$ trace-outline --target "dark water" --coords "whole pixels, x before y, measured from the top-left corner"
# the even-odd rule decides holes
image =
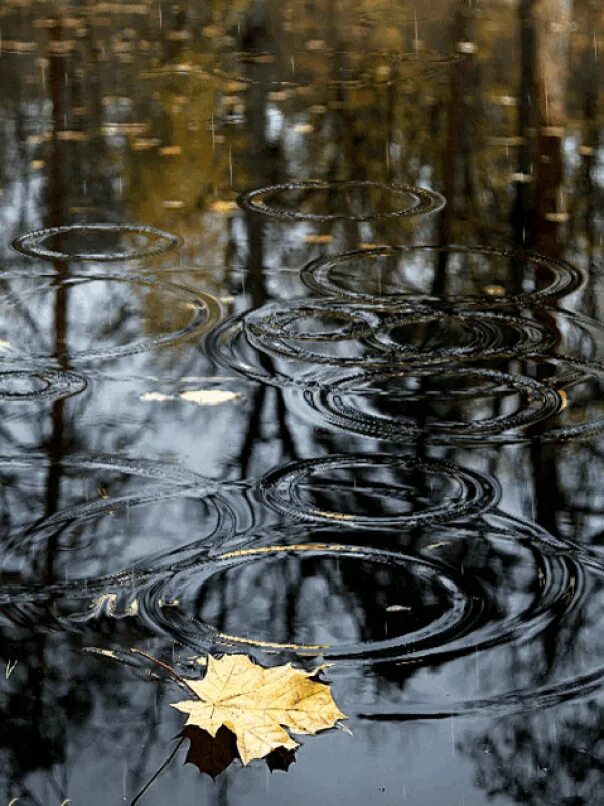
[[[131,802],[174,751],[183,716],[172,708],[180,689],[129,648],[150,652],[190,678],[201,676],[206,653],[244,652],[264,665],[332,663],[326,675],[351,729],[306,738],[288,772],[234,762],[215,782],[187,764],[182,746],[140,800],[149,804],[425,804],[429,806],[596,805],[604,801],[602,724],[604,584],[602,241],[604,180],[601,98],[602,8],[593,0],[540,0],[414,3],[406,0],[233,0],[229,2],[13,2],[0,5],[0,219],[0,440],[0,804],[104,806]]]

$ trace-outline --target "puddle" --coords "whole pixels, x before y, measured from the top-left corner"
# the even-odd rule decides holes
[[[604,661],[601,644],[604,561],[602,473],[604,418],[602,111],[597,103],[604,37],[594,2],[484,3],[343,2],[71,3],[69,7],[23,0],[0,8],[0,218],[0,640],[0,796],[6,804],[185,804],[427,804],[599,804]],[[327,686],[353,735],[326,722],[294,751],[281,745],[243,766],[235,735],[221,723],[216,738],[172,707],[225,655],[244,655],[286,679],[292,666]]]

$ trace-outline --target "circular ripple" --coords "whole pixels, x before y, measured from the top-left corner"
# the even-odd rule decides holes
[[[389,384],[389,378],[410,377],[422,382],[422,392],[430,396],[430,371],[435,383],[443,372],[455,382],[455,377],[470,379],[470,370],[476,369],[476,382],[469,390],[447,388],[446,398],[450,405],[441,407],[441,420],[451,420],[451,406],[466,399],[472,400],[477,396],[500,396],[505,393],[504,382],[521,397],[514,411],[520,419],[497,420],[482,425],[476,438],[513,443],[562,441],[587,438],[604,430],[600,403],[604,386],[604,362],[600,360],[601,327],[595,322],[556,308],[519,310],[527,316],[511,316],[500,311],[468,311],[452,322],[469,342],[464,351],[447,347],[440,351],[416,350],[416,356],[385,350],[382,342],[377,349],[369,347],[376,335],[356,341],[334,340],[331,345],[327,329],[315,341],[322,351],[305,349],[313,337],[312,328],[296,329],[293,324],[286,325],[288,339],[278,338],[282,331],[263,337],[261,327],[255,335],[247,325],[248,313],[222,321],[210,336],[205,346],[215,362],[249,379],[288,390],[301,417],[315,412],[332,426],[350,428],[366,435],[385,436],[389,439],[404,441],[413,434],[392,404],[393,392],[384,393],[380,384]],[[393,307],[374,309],[366,305],[342,305],[326,298],[317,302],[317,311],[332,308],[376,316],[390,327]],[[391,427],[382,420],[363,424],[355,409],[366,411],[365,401],[372,397],[371,384],[377,384],[375,398],[388,405],[386,415],[394,420]],[[424,439],[435,445],[457,439],[471,441],[472,435],[437,425]],[[436,325],[446,325],[447,310],[406,306],[412,314],[436,314]],[[461,328],[467,314],[473,317],[474,330]],[[514,373],[509,372],[508,356],[515,359]],[[263,323],[261,308],[252,321]],[[394,406],[400,398],[400,389],[394,389]],[[556,346],[549,352],[541,352],[540,346]],[[489,367],[475,365],[484,359],[489,359]],[[284,303],[270,310],[288,310]],[[478,379],[478,370],[483,370],[484,384]],[[382,414],[371,407],[369,416]],[[441,344],[453,341],[441,337]],[[420,421],[426,411],[419,410]],[[314,306],[307,298],[303,304]],[[322,323],[320,313],[315,324]]]
[[[208,355],[219,365],[237,373],[243,377],[275,386],[285,386],[298,383],[297,379],[290,374],[285,374],[273,369],[269,370],[263,366],[259,360],[258,351],[251,347],[245,333],[244,316],[237,316],[226,319],[217,326],[208,337],[206,347]],[[251,352],[249,359],[245,356],[245,352]]]
[[[517,356],[548,349],[556,343],[557,335],[545,322],[502,312],[450,309],[446,307],[407,305],[383,310],[338,303],[337,299],[309,303],[306,299],[300,307],[295,301],[279,303],[248,312],[242,320],[246,336],[251,344],[269,355],[316,365],[326,364],[343,367],[400,367],[417,364],[428,365],[467,360],[478,360],[509,355]],[[291,327],[298,306],[304,319],[320,318],[325,310],[332,317],[339,311],[340,317],[357,318],[358,329],[342,330],[334,333],[321,332],[315,337],[312,332],[295,333]],[[340,349],[322,352],[299,345],[299,341],[329,342],[335,347],[347,340],[354,354],[345,354]],[[283,330],[279,325],[279,318],[290,326],[288,338],[279,337]],[[420,335],[426,346],[412,346],[412,338]],[[435,335],[445,346],[434,346]],[[455,345],[461,339],[464,344]]]
[[[318,522],[337,523],[374,529],[390,525],[405,526],[440,522],[482,512],[494,505],[499,497],[499,490],[494,480],[470,470],[449,463],[385,454],[342,454],[290,463],[274,469],[261,478],[258,485],[260,495],[266,504],[276,511],[291,517]],[[318,506],[302,497],[302,487],[320,497],[335,491],[340,502],[349,496],[354,504],[361,500],[366,500],[367,513],[329,509],[327,504]],[[351,475],[353,481],[337,479],[340,471]],[[330,475],[328,482],[312,479],[321,473]],[[369,504],[373,504],[373,511],[369,511]],[[422,508],[414,509],[417,504]]]
[[[601,609],[589,606],[601,597],[603,566],[588,562],[588,552],[551,536],[539,526],[499,513],[488,513],[475,534],[463,525],[447,536],[447,527],[441,527],[419,541],[421,554],[428,552],[453,567],[462,565],[464,580],[475,583],[473,591],[465,590],[480,606],[482,614],[469,630],[438,648],[408,655],[401,659],[408,669],[436,661],[440,664],[430,677],[414,678],[399,703],[382,708],[362,708],[359,716],[378,719],[407,718],[421,715],[426,718],[494,712],[506,713],[544,707],[597,690],[604,678],[604,664],[593,643],[593,631],[601,620]],[[552,642],[559,644],[561,634],[566,636],[563,653],[552,655]],[[438,696],[441,690],[447,690],[446,696]]]
[[[56,594],[85,597],[107,585],[127,585],[132,592],[140,581],[183,559],[191,549],[197,554],[210,539],[217,541],[236,530],[246,528],[248,516],[243,498],[232,484],[220,485],[190,471],[158,462],[118,460],[111,457],[66,456],[50,467],[46,457],[0,457],[0,463],[11,487],[15,488],[15,474],[28,470],[28,494],[35,503],[35,471],[41,473],[38,509],[43,509],[48,479],[54,470],[64,490],[82,501],[65,506],[33,523],[23,524],[4,538],[0,552],[0,604],[4,605],[35,600]],[[103,492],[105,484],[112,493],[106,491],[90,499],[90,482]],[[183,537],[183,523],[194,525]]]
[[[11,244],[15,250],[31,257],[55,261],[104,262],[132,260],[153,257],[174,249],[179,245],[180,240],[177,236],[149,226],[124,224],[90,223],[41,229],[33,231],[18,237]],[[87,240],[107,240],[109,244],[99,251],[94,251],[92,247],[70,249],[65,247],[65,242],[75,241],[85,245]],[[132,246],[124,250],[115,249],[113,243],[126,237],[132,240]],[[50,244],[53,240],[57,243],[54,249]]]
[[[285,305],[278,303],[270,304],[249,312],[245,318],[246,329],[255,336],[271,344],[274,339],[301,341],[321,341],[334,342],[352,340],[367,336],[381,324],[379,318],[370,309],[351,306],[343,306],[336,304],[302,300],[303,301],[291,301]],[[332,327],[322,330],[312,327],[315,320],[342,321],[346,323],[343,327]],[[310,329],[304,330],[298,326],[301,321],[309,321]]]
[[[485,302],[485,298],[494,303],[514,303],[563,297],[579,288],[584,278],[580,271],[568,263],[540,255],[486,247],[447,246],[389,246],[349,252],[317,259],[302,269],[301,277],[306,286],[323,295],[334,296],[360,303],[407,301],[410,296],[431,297],[439,268],[445,279],[467,283],[470,273],[479,274],[483,281],[483,292],[471,295],[443,293],[441,299]],[[514,281],[525,283],[531,273],[535,276],[534,289],[513,294],[506,293],[505,287]],[[359,283],[359,289],[346,287],[345,280],[334,280],[333,276],[342,274]],[[495,270],[499,261],[505,262],[499,284],[492,279],[498,276]],[[452,266],[448,265],[452,257],[457,259]],[[445,263],[441,269],[437,264],[444,259]],[[375,291],[371,293],[366,290],[368,286]]]
[[[299,525],[272,527],[247,538],[239,548],[196,562],[150,585],[141,598],[141,613],[150,627],[202,652],[255,650],[270,654],[319,655],[329,660],[379,664],[401,660],[411,675],[417,667],[451,662],[501,646],[532,643],[538,653],[545,650],[538,636],[574,614],[585,598],[585,576],[570,547],[538,527],[500,513],[490,513],[482,519],[447,525],[381,531],[378,539],[391,545],[389,550],[364,544],[371,534],[341,526],[303,527]],[[437,700],[439,688],[427,681],[427,693]],[[173,609],[162,606],[165,601],[179,602]],[[464,687],[470,692],[475,676]]]
[[[426,78],[433,72],[463,59],[463,55],[458,53],[407,52],[383,52],[322,50],[318,51],[294,51],[284,60],[285,68],[277,67],[282,73],[279,77],[274,76],[276,56],[268,52],[236,52],[221,55],[221,63],[210,69],[211,74],[219,78],[250,85],[257,84],[287,88],[317,86],[356,89],[391,84],[409,77]],[[411,68],[413,73],[399,73],[403,68]]]
[[[400,552],[333,543],[309,543],[294,545],[271,545],[222,553],[208,563],[188,568],[153,586],[142,598],[141,606],[148,621],[174,638],[205,651],[241,647],[248,652],[250,647],[270,652],[282,651],[313,655],[322,654],[328,659],[351,659],[375,661],[446,641],[447,636],[460,633],[473,616],[473,605],[463,590],[461,579],[436,562]],[[279,598],[279,589],[286,579],[296,579],[300,587],[311,579],[328,581],[354,579],[356,584],[366,584],[366,590],[375,590],[375,580],[385,577],[390,581],[389,596],[394,597],[402,610],[416,610],[407,620],[391,619],[391,635],[378,638],[362,638],[369,629],[360,629],[345,619],[345,610],[353,608],[358,612],[362,603],[342,585],[329,596],[330,609],[341,603],[343,612],[332,623],[322,606],[322,625],[318,629],[314,619],[308,619],[298,632],[309,634],[309,643],[271,641],[271,633],[274,628],[274,601],[261,600],[253,592],[260,580],[264,580],[265,593]],[[210,620],[221,621],[224,615],[212,600],[212,594],[233,589],[245,591],[246,611],[260,621],[268,635],[231,635],[211,625]],[[166,608],[159,605],[160,601],[178,601],[178,607]],[[330,638],[328,643],[311,641],[316,637]],[[267,614],[267,618],[258,618],[258,610]],[[409,602],[409,606],[400,605],[401,601]]]
[[[237,200],[240,206],[250,211],[272,217],[291,220],[334,221],[346,220],[361,221],[419,216],[440,210],[445,206],[445,199],[435,191],[411,185],[393,185],[372,181],[337,181],[307,180],[299,182],[285,183],[252,190],[240,195]],[[328,197],[326,203],[331,205],[337,200],[342,206],[342,198],[347,209],[336,212],[315,213],[297,209],[309,199],[324,192]],[[376,209],[380,201],[393,208],[382,211]],[[293,204],[289,208],[286,204],[288,194],[294,194]]]
[[[240,320],[246,340],[257,351],[262,351],[273,358],[278,357],[310,364],[331,364],[347,366],[383,365],[388,359],[374,349],[368,350],[363,341],[385,326],[389,320],[367,306],[341,305],[338,300],[327,300],[309,301],[304,299],[266,305],[261,308],[247,312]],[[216,357],[219,362],[227,344],[224,340],[225,330],[221,328],[213,334],[211,349],[217,353]],[[322,351],[304,346],[308,342],[322,344]],[[340,320],[348,323],[341,328],[336,325]],[[227,327],[226,332],[235,336],[234,332]],[[327,329],[322,326],[326,320],[328,324]],[[266,371],[260,370],[261,375],[266,376]]]
[[[151,581],[140,597],[140,616],[148,628],[200,653],[245,652],[267,665],[293,660],[303,664],[309,656],[334,662],[330,673],[351,691],[348,713],[370,719],[403,719],[419,715],[430,718],[479,712],[507,712],[545,706],[598,689],[604,670],[593,642],[593,632],[600,613],[592,595],[598,592],[570,546],[533,524],[493,511],[477,519],[421,528],[384,530],[378,536],[389,548],[370,546],[375,534],[340,526],[279,526],[248,534],[235,550],[196,560],[167,577]],[[562,656],[553,665],[551,637],[562,633],[569,637]],[[367,689],[367,666],[372,666],[373,685]]]
[[[429,370],[402,371],[398,370],[368,371],[330,376],[329,385],[301,392],[307,406],[319,415],[321,424],[327,423],[341,430],[375,438],[404,442],[412,441],[420,437],[435,441],[469,441],[528,426],[556,413],[563,405],[562,398],[552,386],[521,375],[512,375],[494,370],[473,368],[438,369],[437,374]],[[486,396],[493,397],[500,403],[503,396],[512,392],[522,396],[518,408],[507,414],[498,414],[478,420],[451,420],[433,415],[427,424],[421,424],[432,401],[451,405],[460,400],[464,400],[464,405]],[[410,402],[422,416],[416,417],[381,413],[379,403],[392,411],[392,402],[398,405]],[[482,387],[457,390],[455,384],[469,382],[483,383]],[[435,389],[426,389],[431,383],[437,385]]]
[[[218,301],[209,295],[169,282],[122,274],[72,276],[64,278],[46,274],[26,275],[4,275],[6,292],[0,302],[0,337],[7,345],[0,353],[0,363],[47,361],[52,358],[63,357],[72,363],[120,357],[179,342],[183,339],[202,335],[220,319],[221,311]],[[72,315],[64,341],[80,344],[90,342],[90,349],[56,351],[52,323],[46,329],[43,325],[54,322],[54,308],[59,294]],[[129,304],[138,311],[151,307],[152,324],[137,328],[152,331],[146,338],[136,338],[131,324],[132,312],[128,310]],[[118,338],[124,332],[125,343],[102,347],[96,346],[102,338]]]
[[[392,314],[382,328],[378,329],[366,340],[368,345],[385,352],[387,356],[383,363],[396,361],[401,364],[418,363],[425,365],[471,359],[476,360],[507,355],[514,356],[547,350],[556,344],[557,334],[545,323],[537,320],[502,312],[432,308],[428,309],[417,306],[408,306],[408,310]],[[413,347],[405,330],[427,324],[426,345],[422,347]],[[444,330],[442,347],[433,345],[435,328]],[[450,344],[460,336],[455,330],[461,330],[466,343],[459,346]],[[398,338],[394,337],[399,330],[403,331]]]
[[[31,401],[52,401],[78,394],[86,388],[87,382],[84,377],[73,372],[46,368],[41,369],[0,371],[0,401],[24,402]]]

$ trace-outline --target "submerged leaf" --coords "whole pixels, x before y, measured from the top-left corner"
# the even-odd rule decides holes
[[[307,672],[293,668],[290,664],[266,669],[254,663],[245,655],[227,655],[220,659],[209,656],[207,673],[203,680],[187,680],[186,684],[199,699],[178,702],[172,706],[189,715],[186,725],[198,726],[215,738],[222,727],[228,728],[235,736],[238,751],[244,765],[257,758],[263,758],[277,748],[294,750],[298,745],[285,728],[299,734],[313,734],[332,727],[341,719],[346,718],[334,701],[329,686],[314,679],[317,671]]]

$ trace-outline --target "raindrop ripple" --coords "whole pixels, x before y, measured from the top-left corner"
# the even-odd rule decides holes
[[[454,295],[446,294],[437,297],[442,301],[457,301],[469,304],[473,302],[482,303],[487,302],[491,305],[540,301],[560,298],[577,290],[584,280],[583,272],[567,262],[537,254],[487,247],[478,247],[416,245],[412,246],[400,245],[353,251],[317,259],[306,265],[301,272],[301,279],[309,289],[324,296],[334,296],[357,303],[375,304],[409,302],[409,297],[417,298],[421,301],[436,299],[428,292],[419,291],[412,285],[413,277],[409,281],[396,278],[396,284],[405,288],[386,294],[380,293],[374,294],[345,287],[331,278],[335,272],[349,270],[352,278],[366,281],[368,270],[384,261],[407,259],[411,266],[414,257],[457,255],[468,258],[484,258],[490,261],[502,258],[516,263],[521,267],[523,276],[528,268],[541,275],[545,273],[549,280],[546,284],[531,291],[507,294],[504,288],[497,289],[497,294]]]
[[[356,180],[332,181],[310,179],[305,181],[284,183],[251,190],[240,195],[236,201],[242,208],[248,211],[279,219],[304,221],[363,221],[420,216],[441,210],[446,204],[445,198],[435,191],[413,185],[389,184],[373,181],[360,181]],[[376,189],[386,193],[393,197],[411,197],[400,208],[385,212],[369,211],[356,213],[352,211],[321,214],[286,208],[269,202],[268,198],[294,191],[324,191],[341,194],[354,189],[366,190]]]
[[[98,223],[69,225],[35,230],[20,236],[13,240],[11,245],[13,249],[30,257],[63,262],[73,261],[78,262],[110,262],[143,259],[153,257],[169,251],[180,245],[179,236],[145,225]],[[143,238],[147,241],[146,245],[122,251],[107,251],[95,252],[91,251],[71,252],[49,248],[45,244],[49,239],[70,236],[89,236],[108,235],[116,237],[125,235]]]
[[[0,401],[21,402],[31,402],[42,401],[51,402],[78,394],[86,388],[87,384],[86,378],[74,372],[50,368],[41,368],[28,370],[14,370],[0,371]],[[13,391],[9,387],[13,385],[31,387],[22,391],[17,388]],[[32,388],[36,382],[42,383],[41,388]]]
[[[328,661],[374,664],[403,662],[411,671],[423,666],[434,666],[510,644],[533,645],[538,653],[542,648],[537,636],[572,615],[585,599],[586,573],[573,549],[538,526],[494,510],[481,519],[441,525],[423,530],[384,530],[379,539],[391,544],[389,549],[359,544],[365,536],[345,525],[316,526],[282,525],[250,532],[239,548],[195,561],[171,574],[149,582],[141,596],[141,615],[149,628],[200,652],[253,651],[262,658],[318,656]],[[336,642],[314,641],[323,629],[312,623],[304,624],[292,612],[275,639],[274,611],[253,593],[258,585],[278,597],[286,580],[298,589],[304,579],[312,579],[313,571],[290,574],[278,563],[336,563],[337,573],[346,573],[344,587],[330,592],[329,597],[354,597],[342,610],[358,616],[361,605],[373,612],[370,622],[356,633],[357,641],[345,636]],[[392,594],[403,596],[406,587],[414,587],[414,596],[424,590],[428,614],[419,609],[419,622],[399,625],[401,629],[384,633],[383,623]],[[213,609],[212,598],[227,592],[228,582],[250,571],[248,578],[241,576],[229,611],[221,617],[218,611],[210,618],[202,614],[206,605]],[[501,585],[494,584],[491,573],[484,566],[485,550],[498,559],[504,578]],[[386,575],[377,573],[374,587],[368,590],[360,574],[363,562],[382,567]],[[419,707],[436,716],[444,705],[436,696],[436,702],[409,703],[411,713]],[[321,609],[324,622],[340,622],[342,613]],[[588,684],[598,669],[577,676],[576,685]],[[447,701],[445,708],[462,710],[466,706]],[[520,695],[524,702],[537,693],[530,689]],[[490,703],[498,703],[500,692],[490,697]],[[326,579],[334,580],[334,571],[328,569]],[[222,623],[220,628],[209,622],[218,618]],[[172,607],[164,607],[165,601],[178,603]],[[301,643],[299,635],[309,636]]]
[[[16,282],[16,291],[6,294],[0,301],[6,310],[3,315],[5,333],[23,328],[23,319],[14,323],[9,320],[8,313],[14,310],[19,317],[20,306],[27,297],[55,294],[59,288],[73,294],[93,283],[129,286],[133,290],[172,296],[175,301],[189,310],[189,322],[166,333],[155,334],[111,347],[93,347],[71,351],[67,350],[59,354],[71,362],[85,362],[109,359],[148,351],[156,347],[172,345],[195,336],[202,336],[220,320],[222,313],[220,303],[211,295],[172,282],[155,280],[148,277],[124,274],[73,275],[60,279],[54,274],[25,275],[18,273],[4,275],[5,280]],[[9,351],[0,352],[0,363],[43,361],[58,357],[51,348],[38,352],[30,348],[22,352],[19,348],[11,343]],[[169,313],[176,308],[164,305],[165,311]],[[86,302],[86,296],[82,296],[78,303]],[[23,287],[24,283],[29,283],[31,288]],[[110,333],[116,333],[116,328],[112,327]],[[124,295],[120,297],[123,304]]]
[[[496,504],[501,492],[495,480],[483,474],[446,462],[392,454],[344,454],[301,460],[283,465],[268,472],[258,481],[258,491],[263,501],[272,509],[289,517],[316,522],[339,523],[369,529],[378,529],[388,526],[408,526],[429,523],[433,524],[483,512]],[[406,473],[412,475],[433,476],[454,486],[455,493],[436,495],[436,500],[417,511],[403,511],[387,514],[342,512],[314,506],[301,498],[301,486],[303,482],[313,483],[311,477],[319,472],[332,474],[340,471],[347,471],[353,474],[353,493],[356,499],[363,492],[404,501],[404,486],[381,482],[374,477],[381,471],[395,474]],[[356,474],[364,471],[371,472],[371,482],[366,490],[364,483],[356,483]],[[416,487],[418,481],[412,480],[409,486]],[[325,491],[330,486],[322,485]]]
[[[68,468],[83,474],[87,471],[104,471],[117,473],[122,477],[137,477],[145,482],[134,490],[69,505],[15,530],[4,538],[0,553],[0,605],[9,606],[43,600],[50,596],[67,596],[73,599],[85,599],[110,587],[125,587],[132,593],[141,581],[180,561],[192,550],[197,555],[210,540],[248,528],[249,514],[246,498],[237,484],[218,483],[178,466],[151,460],[131,460],[105,456],[72,455],[62,457],[59,465],[63,471]],[[201,520],[199,526],[200,535],[191,541],[158,548],[148,536],[147,548],[127,564],[129,569],[107,574],[72,573],[63,581],[21,581],[21,563],[35,555],[45,556],[42,548],[53,543],[58,554],[80,551],[85,560],[93,545],[72,532],[98,519],[112,524],[117,531],[116,512],[126,513],[129,522],[136,510],[163,502],[162,506],[178,499],[187,499],[204,507],[209,515],[205,535]],[[10,473],[19,469],[44,467],[48,460],[46,456],[33,454],[26,456],[0,456],[0,467]],[[91,534],[97,539],[94,526]]]
[[[327,382],[307,389],[294,389],[289,396],[302,401],[308,413],[323,426],[327,424],[336,429],[369,437],[397,442],[412,442],[420,438],[431,444],[440,443],[469,442],[499,435],[507,431],[526,427],[557,413],[563,405],[562,398],[552,386],[522,375],[514,375],[490,369],[455,367],[439,369],[436,375],[432,369],[383,370],[331,373]],[[501,396],[505,391],[518,393],[522,399],[521,405],[512,412],[470,421],[431,418],[429,425],[421,425],[415,418],[370,412],[349,400],[373,393],[384,400],[393,400],[380,389],[380,384],[415,379],[420,383],[436,379],[440,381],[468,379],[487,382],[483,390],[457,393],[450,389],[440,394],[439,399],[463,399],[482,394]],[[430,394],[423,390],[416,395],[417,399],[428,398]],[[413,397],[410,391],[406,397]]]

